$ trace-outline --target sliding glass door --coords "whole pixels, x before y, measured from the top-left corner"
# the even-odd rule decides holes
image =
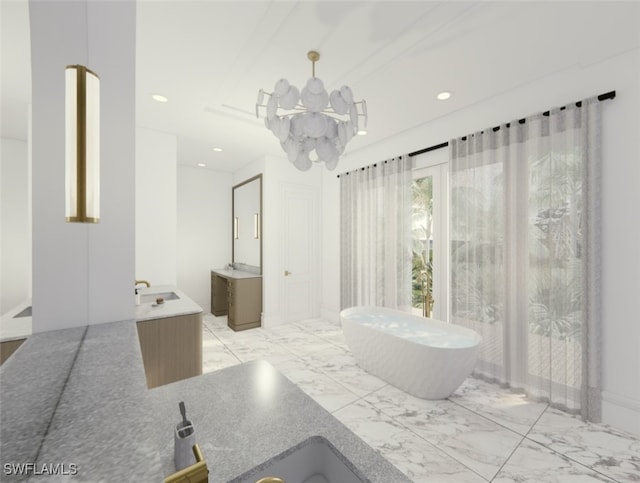
[[[447,207],[446,198],[447,163],[417,168],[413,171],[412,191],[413,200],[412,215],[412,312],[417,315],[444,320],[448,319],[447,275],[448,271],[447,254]]]

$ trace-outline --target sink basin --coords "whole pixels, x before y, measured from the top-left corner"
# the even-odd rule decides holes
[[[262,478],[270,476],[280,478],[286,482],[315,483],[362,483],[370,481],[364,477],[359,476],[359,472],[350,461],[331,444],[326,438],[319,436],[314,436],[248,471],[244,474],[234,479],[229,483],[254,483]]]
[[[172,300],[176,300],[180,298],[175,292],[164,292],[160,293],[151,293],[141,294],[140,299],[140,303],[146,303],[155,302],[158,297],[162,297],[165,301]]]

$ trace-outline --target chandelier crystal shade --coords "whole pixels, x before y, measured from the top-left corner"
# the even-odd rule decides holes
[[[299,170],[305,171],[311,168],[313,162],[324,162],[327,169],[332,170],[337,166],[339,156],[343,154],[347,144],[359,130],[359,118],[363,116],[365,128],[367,123],[367,106],[364,100],[354,101],[352,90],[347,86],[343,86],[338,90],[334,90],[329,94],[325,88],[322,80],[315,76],[315,63],[320,57],[319,52],[311,51],[306,55],[312,63],[312,76],[301,91],[285,79],[277,80],[272,93],[260,89],[256,104],[256,117],[260,119],[260,108],[266,109],[264,121],[267,128],[280,140],[281,146],[290,162]]]
[[[92,71],[81,65],[66,66],[65,129],[65,161],[66,167],[65,188],[65,216],[67,222],[98,223],[100,218],[100,101],[99,77]]]

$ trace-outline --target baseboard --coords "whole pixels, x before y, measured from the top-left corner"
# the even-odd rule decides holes
[[[262,327],[268,329],[276,327],[283,324],[282,318],[281,318],[280,314],[265,314],[263,311],[262,316]]]
[[[339,323],[340,319],[339,311],[337,311],[325,308],[321,308],[321,317],[326,320],[331,321],[329,322]]]
[[[604,423],[616,428],[634,435],[640,438],[640,401],[607,391],[602,391],[602,419]]]

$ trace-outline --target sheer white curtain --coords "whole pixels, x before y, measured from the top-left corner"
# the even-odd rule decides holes
[[[411,185],[412,177],[411,173],[412,161],[409,156],[401,156],[374,165],[340,175],[341,231],[341,308],[363,305],[371,305],[410,310],[411,302],[411,208],[412,204]]]
[[[477,330],[483,336],[476,373],[526,391],[531,396],[547,400],[553,405],[581,413],[584,419],[600,420],[600,170],[600,102],[594,98],[582,101],[580,108],[575,105],[527,118],[524,123],[515,121],[497,130],[490,129],[450,142],[451,207],[450,217],[451,255],[451,322]]]

